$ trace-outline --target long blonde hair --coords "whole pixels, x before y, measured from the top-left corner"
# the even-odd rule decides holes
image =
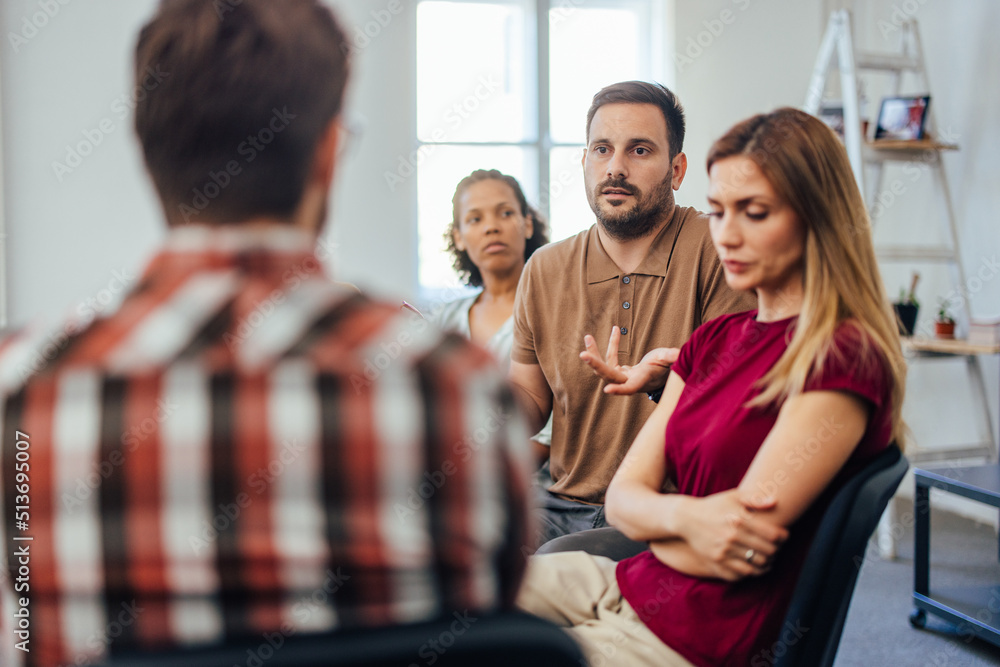
[[[789,203],[806,229],[804,264],[804,298],[795,331],[785,353],[759,383],[762,391],[749,405],[775,404],[800,393],[813,370],[821,368],[832,347],[836,327],[849,320],[865,334],[858,337],[863,345],[875,345],[892,375],[891,405],[892,437],[903,448],[905,426],[901,415],[906,372],[896,321],[879,272],[872,240],[870,220],[844,148],[831,129],[811,115],[793,108],[780,108],[768,114],[757,115],[736,125],[712,145],[706,162],[709,170],[717,160],[737,155],[749,158],[757,165],[779,196]],[[858,359],[872,358],[863,348]]]

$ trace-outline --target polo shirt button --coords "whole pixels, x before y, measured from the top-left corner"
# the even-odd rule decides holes
[[[620,330],[621,331],[621,335],[626,335],[628,330],[627,329],[627,328],[623,326]]]
[[[630,307],[630,303],[627,301],[626,300],[623,304],[623,308],[625,309],[629,309]]]
[[[630,282],[630,276],[625,276],[624,278],[623,276],[623,281],[625,284],[629,284]]]

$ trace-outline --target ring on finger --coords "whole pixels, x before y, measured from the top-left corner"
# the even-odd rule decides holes
[[[751,548],[746,551],[744,558],[746,562],[752,564],[754,558],[756,554],[755,550]]]

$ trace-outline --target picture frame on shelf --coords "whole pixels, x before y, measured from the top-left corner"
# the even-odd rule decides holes
[[[844,138],[844,115],[842,102],[838,101],[829,101],[823,103],[817,117],[832,129],[842,141]]]
[[[881,104],[874,136],[875,140],[917,141],[925,138],[927,114],[930,102],[930,95],[919,96],[896,96],[883,98]]]

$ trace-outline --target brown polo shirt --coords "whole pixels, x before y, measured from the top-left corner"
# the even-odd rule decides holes
[[[755,295],[730,290],[709,235],[707,218],[692,208],[676,207],[672,220],[658,233],[647,255],[632,274],[623,274],[601,245],[596,224],[583,233],[535,251],[522,274],[515,303],[513,361],[539,365],[553,393],[553,427],[550,460],[553,481],[552,492],[568,498],[602,504],[609,481],[655,404],[644,394],[626,397],[603,394],[603,382],[579,358],[585,334],[592,334],[603,350],[613,325],[622,328],[618,364],[636,365],[645,353],[657,347],[680,347],[700,324],[725,313],[745,311],[756,307]]]

